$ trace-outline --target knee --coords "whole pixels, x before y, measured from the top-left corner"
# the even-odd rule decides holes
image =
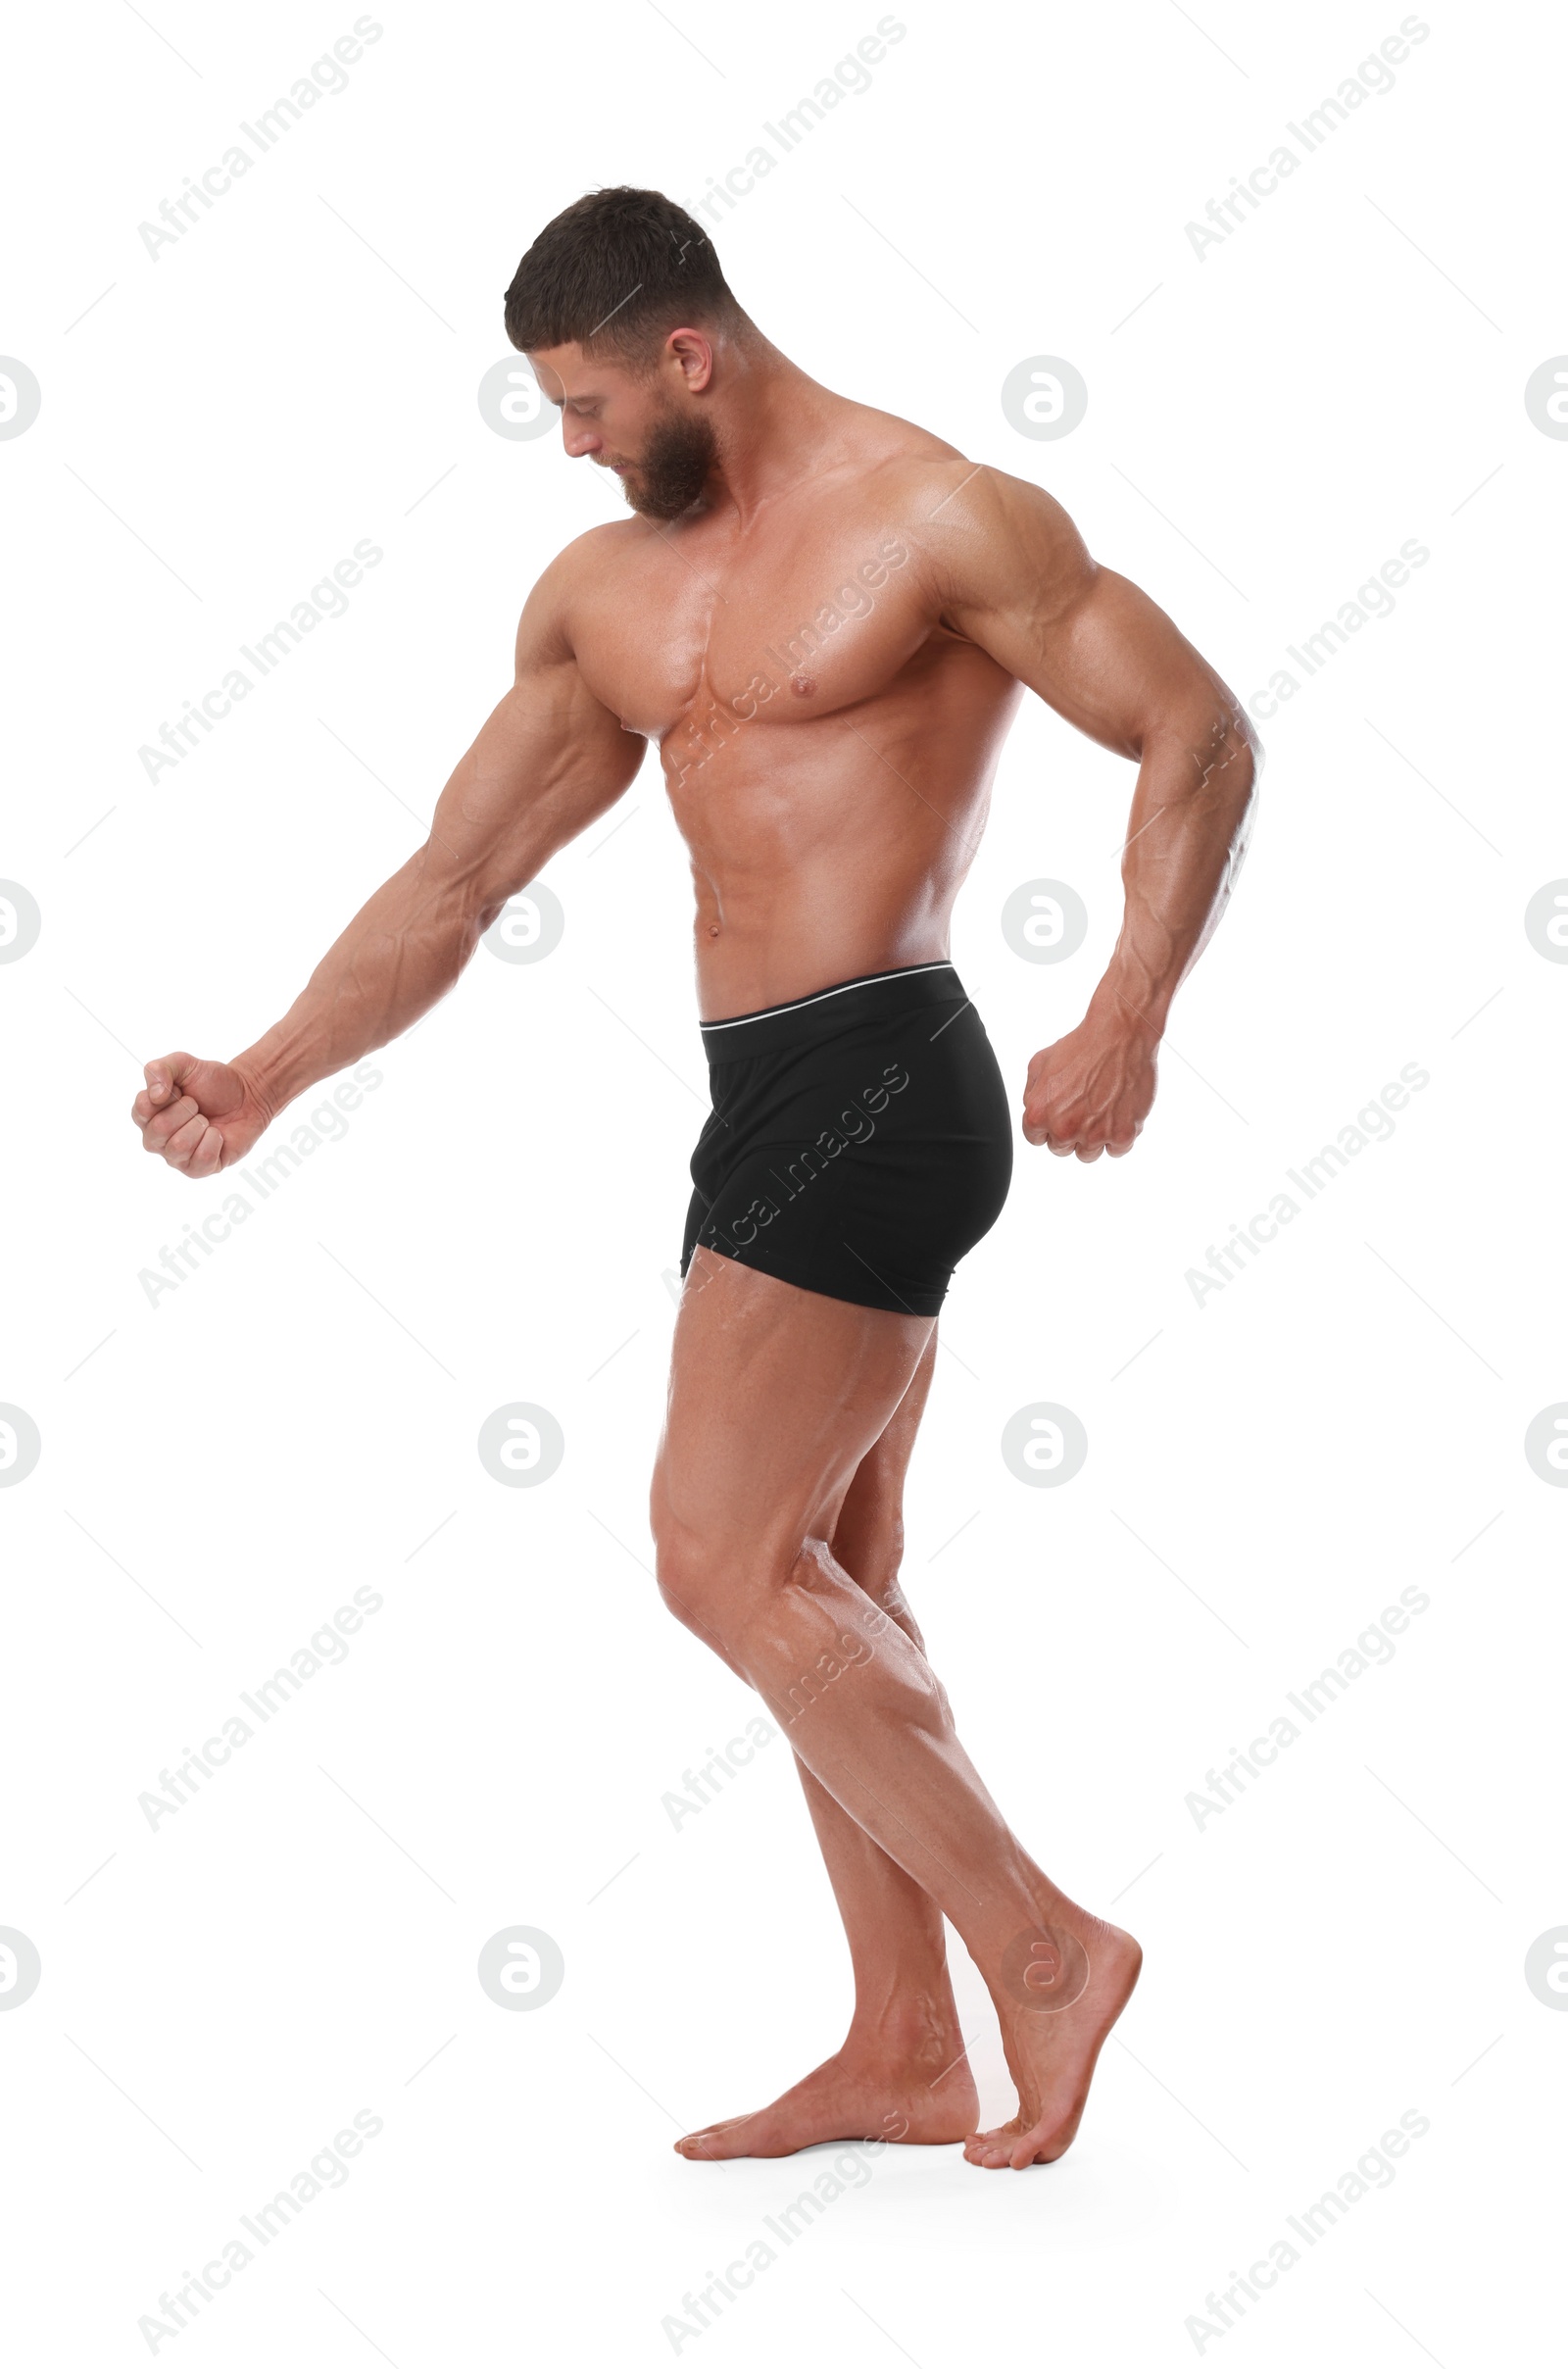
[[[657,1586],[667,1608],[743,1676],[782,1596],[797,1582],[812,1591],[834,1567],[826,1542],[818,1538],[772,1538],[710,1523],[676,1510],[656,1480],[651,1514]]]
[[[722,1592],[711,1560],[699,1542],[668,1530],[655,1530],[655,1577],[662,1603],[683,1624],[711,1643],[718,1637],[722,1614]]]
[[[651,1507],[651,1525],[655,1548],[655,1577],[662,1603],[683,1624],[721,1653],[732,1618],[730,1558],[721,1554],[713,1538],[678,1515],[656,1475]]]

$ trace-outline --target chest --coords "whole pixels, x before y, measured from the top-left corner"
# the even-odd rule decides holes
[[[809,525],[706,542],[701,529],[653,533],[573,618],[573,647],[586,684],[625,724],[659,742],[726,717],[735,722],[803,720],[876,695],[907,662],[932,630],[914,544],[885,520],[838,519],[819,510]]]

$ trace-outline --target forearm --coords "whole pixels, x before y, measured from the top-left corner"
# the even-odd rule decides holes
[[[296,1096],[410,1028],[456,983],[483,934],[516,893],[591,821],[612,806],[634,776],[646,744],[592,698],[570,659],[528,659],[520,628],[518,673],[440,794],[426,843],[369,899],[317,966],[307,986],[283,1018],[230,1063],[269,1120]]]
[[[232,1061],[254,1097],[271,1116],[312,1086],[407,1030],[454,985],[478,942],[486,917],[475,888],[445,865],[433,865],[428,844],[375,892],[330,948],[286,1015]]]
[[[1196,962],[1223,914],[1246,847],[1260,754],[1250,728],[1233,712],[1200,732],[1172,730],[1151,735],[1145,743],[1122,861],[1126,914],[1115,948],[1091,1006],[1109,1017],[1138,1021],[1156,1037],[1162,1033],[1176,989]]]

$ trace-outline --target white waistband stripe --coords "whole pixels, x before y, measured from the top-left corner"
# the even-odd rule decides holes
[[[922,965],[910,966],[850,982],[815,995],[726,1020],[699,1023],[703,1034],[708,1034],[778,1016],[847,993],[891,979],[910,977],[955,967],[951,960]]]

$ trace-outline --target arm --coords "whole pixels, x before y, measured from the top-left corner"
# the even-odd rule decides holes
[[[638,769],[646,743],[626,730],[584,685],[560,621],[560,561],[534,590],[518,627],[514,680],[441,792],[426,842],[364,906],[318,964],[285,1017],[227,1064],[175,1054],[149,1063],[131,1113],[147,1148],[189,1176],[209,1176],[244,1158],[270,1121],[292,1099],[410,1027],[452,986],[510,897],[532,881],[548,860],[619,798]]]
[[[1081,1025],[1031,1061],[1024,1104],[1024,1134],[1031,1143],[1087,1160],[1130,1151],[1153,1102],[1156,1051],[1175,992],[1219,923],[1246,847],[1262,749],[1235,696],[1160,609],[1131,582],[1093,562],[1065,511],[1040,489],[987,469],[966,485],[926,536],[946,618],[1075,726],[1139,765],[1122,860],[1125,911],[1120,936]]]

